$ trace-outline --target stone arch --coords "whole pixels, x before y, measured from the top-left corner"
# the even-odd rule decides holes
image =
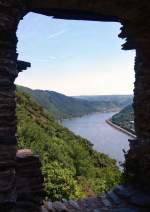
[[[121,22],[123,26],[119,37],[126,38],[126,43],[121,47],[125,50],[136,49],[135,69],[136,81],[135,80],[134,99],[135,127],[137,138],[136,140],[130,142],[131,149],[126,156],[125,176],[129,181],[138,185],[142,185],[143,188],[150,189],[150,184],[149,180],[150,174],[150,156],[150,102],[150,76],[149,71],[150,63],[149,59],[150,55],[150,41],[149,37],[150,31],[150,3],[146,0],[141,1],[137,0],[87,0],[36,0],[0,0],[0,110],[0,182],[0,203],[10,205],[10,207],[16,203],[15,194],[15,160],[17,139],[16,136],[16,122],[15,109],[16,105],[15,94],[15,88],[14,81],[20,71],[29,67],[29,63],[17,62],[17,57],[16,48],[17,42],[16,31],[20,20],[29,12],[34,12],[54,17],[55,18],[92,20],[103,21],[114,21]]]

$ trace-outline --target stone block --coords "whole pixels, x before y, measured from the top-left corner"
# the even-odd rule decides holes
[[[143,207],[147,208],[146,207],[150,208],[150,194],[146,194],[138,193],[134,195],[129,199],[129,201],[130,203],[137,206]]]

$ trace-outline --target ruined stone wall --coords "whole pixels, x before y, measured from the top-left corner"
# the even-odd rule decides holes
[[[143,190],[150,190],[150,181],[149,183],[150,175],[150,156],[149,158],[150,152],[150,115],[149,117],[150,111],[150,47],[150,18],[148,18],[148,14],[141,9],[141,15],[135,19],[129,22],[123,22],[122,32],[120,33],[119,37],[126,38],[126,42],[123,46],[123,50],[129,50],[136,49],[135,68],[134,99],[133,102],[135,125],[135,130],[137,138],[133,140],[130,140],[130,151],[126,154],[125,171],[125,177],[128,182]]]
[[[24,8],[21,4],[21,1],[11,0],[3,1],[5,0],[0,0],[0,211],[10,211],[15,206],[16,202],[16,190],[15,169],[16,147],[17,140],[16,137],[16,116],[15,111],[16,105],[15,92],[15,88],[14,81],[18,74],[17,67],[17,58],[16,47],[17,41],[16,32],[18,24],[24,13]]]
[[[41,163],[39,158],[38,155],[34,155],[31,150],[27,149],[23,149],[25,150],[20,150],[17,152],[16,165],[16,189],[17,197],[16,208],[16,212],[40,212],[41,205],[43,204],[43,177],[41,171]]]
[[[139,48],[136,52],[135,67],[135,75],[136,81],[135,79],[134,98],[134,102],[133,104],[135,116],[135,129],[136,131],[137,139],[133,140],[130,141],[130,149],[127,155],[126,156],[125,175],[127,180],[134,185],[141,188],[143,190],[149,191],[150,189],[150,180],[149,182],[150,176],[150,69],[150,58],[149,60],[150,55],[149,46],[147,42],[147,47],[143,48]]]

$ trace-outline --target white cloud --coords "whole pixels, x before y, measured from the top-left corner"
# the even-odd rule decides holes
[[[32,61],[39,62],[46,63],[50,61],[50,59],[42,59],[38,58],[40,59],[36,58],[38,59],[32,59]]]
[[[49,63],[51,59],[52,60],[56,60],[57,58],[55,56],[51,56],[48,58],[32,58],[33,63],[34,62],[45,63]]]
[[[55,38],[60,36],[64,34],[64,32],[65,34],[67,30],[62,30],[60,31],[52,34],[47,38],[50,39]]]

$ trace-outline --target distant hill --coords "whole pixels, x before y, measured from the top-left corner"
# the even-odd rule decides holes
[[[71,199],[76,199],[90,195],[97,195],[109,190],[116,184],[120,183],[120,173],[115,161],[104,154],[99,153],[92,148],[92,144],[87,140],[75,135],[67,129],[57,123],[49,114],[44,112],[43,108],[35,102],[31,96],[17,91],[17,110],[18,128],[17,132],[18,136],[18,148],[30,148],[35,153],[39,155],[42,163],[42,170],[44,178],[45,197],[52,200]]]
[[[133,99],[133,96],[131,95],[88,95],[90,96],[86,95],[88,96],[76,96],[76,98],[78,98],[90,101],[91,102],[95,101],[98,102],[105,102],[110,104],[112,103],[122,108],[132,103]]]
[[[53,91],[43,90],[33,90],[29,88],[20,86],[17,86],[19,92],[20,91],[26,93],[32,96],[32,98],[42,106],[49,112],[57,119],[69,118],[74,117],[81,116],[95,111],[95,109],[92,104],[87,101],[74,98],[70,97],[64,95]]]
[[[118,111],[132,101],[132,97],[130,96],[109,96],[83,97],[72,97],[66,96],[57,92],[45,90],[33,90],[29,88],[21,86],[17,86],[18,91],[20,91],[28,94],[31,95],[34,100],[41,105],[44,109],[52,114],[56,119],[60,119],[76,117],[82,116],[93,112],[101,112],[114,111]]]
[[[127,106],[118,113],[113,116],[112,118],[112,122],[117,125],[118,125],[123,128],[133,133],[134,133],[134,113],[132,105],[129,105]]]

